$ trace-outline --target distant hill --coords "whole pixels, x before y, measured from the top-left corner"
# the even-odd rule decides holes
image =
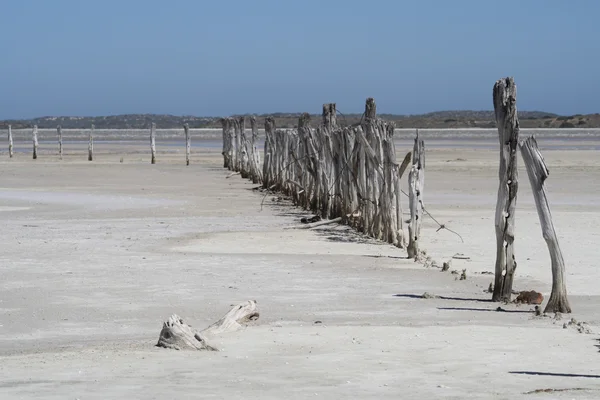
[[[147,129],[153,121],[159,128],[165,129],[172,128],[181,128],[184,123],[188,123],[191,128],[221,128],[220,117],[179,116],[159,114],[127,114],[123,115],[92,117],[41,117],[29,120],[10,120],[0,121],[0,128],[5,128],[10,124],[14,129],[23,128],[29,128],[36,124],[39,128],[55,128],[59,125],[66,129],[85,129],[94,124],[97,129]],[[398,128],[495,128],[494,111],[479,111],[463,110],[461,111],[440,111],[417,115],[379,114],[381,118],[394,122]],[[594,114],[565,116],[539,111],[519,111],[519,120],[522,128],[600,128],[600,114]],[[261,126],[263,117],[271,116],[275,118],[277,127],[284,128],[292,128],[296,126],[300,113],[271,113],[267,114],[256,115]],[[360,122],[362,114],[346,114],[338,113],[338,123],[343,126]],[[315,126],[320,119],[320,115],[312,115],[312,121]]]

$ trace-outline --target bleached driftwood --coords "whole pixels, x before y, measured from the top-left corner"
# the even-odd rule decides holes
[[[310,229],[322,226],[339,223],[342,222],[342,217],[338,217],[330,220],[321,220],[321,221],[308,224],[297,226],[287,227],[283,229]]]
[[[188,123],[185,123],[184,126],[185,139],[186,147],[185,153],[186,159],[186,165],[190,166],[190,158],[191,144],[191,140]]]
[[[63,147],[62,132],[62,128],[59,124],[57,127],[57,131],[59,150],[59,157],[62,161],[63,157]]]
[[[151,123],[150,136],[151,160],[151,164],[155,164],[156,162],[156,145],[155,141],[156,129],[156,125],[153,121],[153,123]]]
[[[241,329],[249,323],[259,318],[259,314],[255,300],[250,300],[239,304],[230,310],[225,316],[201,332],[209,337],[219,335],[224,333],[233,332]]]
[[[13,146],[13,142],[12,129],[11,125],[8,125],[8,146],[9,158],[13,158],[13,152],[14,154]]]
[[[547,244],[551,259],[552,281],[552,291],[544,312],[551,312],[570,313],[571,309],[567,296],[565,277],[565,264],[553,223],[551,214],[545,190],[544,182],[549,177],[549,172],[542,155],[538,148],[536,139],[532,136],[520,143],[520,148],[523,159],[529,178],[540,222],[543,237]]]
[[[259,314],[255,300],[250,300],[237,305],[232,309],[222,318],[202,331],[195,330],[189,325],[185,324],[183,320],[174,313],[164,324],[160,333],[157,346],[160,347],[177,350],[202,350],[219,351],[216,347],[208,343],[207,338],[213,337],[224,333],[236,331],[244,327],[250,322],[259,318]]]
[[[497,241],[494,291],[492,301],[511,301],[512,287],[515,270],[517,265],[514,250],[515,215],[518,189],[517,154],[517,147],[519,135],[519,125],[516,104],[516,86],[512,77],[496,81],[493,90],[493,97],[496,123],[498,128],[500,148],[499,181],[499,186],[495,218],[495,228]]]
[[[409,192],[409,204],[411,219],[408,229],[409,233],[409,241],[407,249],[408,257],[418,259],[420,254],[419,243],[419,239],[421,228],[423,212],[423,192],[425,165],[424,142],[421,138],[420,140],[417,129],[413,152],[413,164],[408,176]]]
[[[38,129],[37,125],[34,125],[33,130],[33,158],[34,160],[37,159],[38,145]]]
[[[93,140],[95,127],[92,123],[89,136],[88,151],[88,161],[93,161]]]

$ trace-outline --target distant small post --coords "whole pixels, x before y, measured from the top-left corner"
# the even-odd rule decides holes
[[[38,141],[38,129],[37,125],[34,125],[33,130],[33,158],[34,160],[37,159]]]
[[[91,128],[91,130],[89,135],[88,154],[88,161],[93,161],[93,136],[95,127],[92,123]]]
[[[190,161],[191,140],[191,139],[189,131],[189,127],[188,123],[185,123],[184,126],[185,135],[186,147],[186,165],[188,165],[189,167]]]
[[[151,164],[155,164],[156,162],[156,155],[155,136],[156,124],[153,122],[151,125],[150,137],[151,155]]]
[[[11,125],[8,125],[8,145],[9,157],[12,158],[13,158],[13,144],[12,129]]]
[[[62,133],[62,129],[60,125],[58,125],[57,128],[58,141],[59,149],[59,156],[62,161],[63,158],[63,150]]]

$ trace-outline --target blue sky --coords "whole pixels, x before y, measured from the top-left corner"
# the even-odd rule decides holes
[[[336,102],[341,113],[362,112],[366,97],[375,97],[379,112],[409,114],[458,109],[492,109],[492,86],[499,77],[514,76],[518,86],[518,108],[567,114],[600,112],[600,0],[446,0],[380,1],[330,0],[325,1],[243,0],[160,0],[1,0],[0,5],[0,119],[58,115],[110,115],[126,113],[160,113],[217,116],[241,113],[295,112],[319,112],[323,103]]]

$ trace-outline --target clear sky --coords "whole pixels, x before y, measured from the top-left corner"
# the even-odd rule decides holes
[[[165,113],[179,115],[220,116],[237,113],[320,112],[322,103],[336,102],[341,113],[362,112],[366,97],[375,97],[379,112],[406,114],[463,109],[492,109],[492,86],[499,77],[514,76],[518,86],[518,109],[540,110],[565,114],[600,112],[600,0],[361,0],[28,0],[0,0],[0,119],[55,115],[90,116],[130,113]]]

